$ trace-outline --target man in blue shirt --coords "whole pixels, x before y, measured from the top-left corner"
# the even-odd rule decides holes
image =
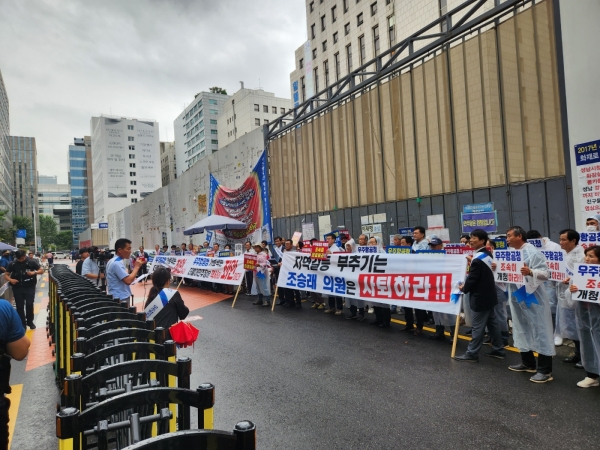
[[[6,251],[4,251],[0,260],[0,274],[2,275],[5,273],[7,268],[11,261],[10,253],[7,249]],[[9,285],[4,293],[0,297],[2,299],[4,299],[12,303],[13,299],[13,291],[9,282]],[[9,281],[5,281],[3,276],[0,279],[0,286],[2,286]]]
[[[131,296],[131,290],[129,286],[136,278],[139,271],[143,263],[142,259],[137,259],[132,270],[129,274],[125,268],[123,261],[129,261],[132,252],[131,241],[122,237],[115,242],[115,256],[107,266],[106,271],[106,275],[109,293],[113,298],[128,302]]]
[[[4,395],[11,393],[10,384],[10,359],[11,357],[17,360],[23,360],[27,355],[30,344],[30,342],[26,335],[19,316],[16,311],[12,308],[11,304],[4,300],[0,300],[0,448],[8,448],[8,439],[9,435],[8,430],[10,402]]]

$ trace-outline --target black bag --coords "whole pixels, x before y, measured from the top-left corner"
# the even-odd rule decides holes
[[[11,264],[11,270],[6,270],[11,273],[11,278],[18,280],[18,284],[14,285],[13,288],[28,287],[32,287],[36,286],[37,282],[37,275],[35,274],[31,276],[27,275],[26,271],[34,271],[39,270],[39,266],[31,260],[26,260],[23,262],[13,261]]]

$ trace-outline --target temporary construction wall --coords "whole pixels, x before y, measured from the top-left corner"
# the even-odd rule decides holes
[[[149,250],[156,245],[179,245],[185,243],[201,244],[205,239],[205,234],[188,237],[183,235],[183,230],[208,215],[210,172],[224,185],[231,188],[238,188],[247,177],[258,160],[264,148],[263,130],[259,128],[243,136],[231,144],[200,160],[167,186],[157,190],[142,200],[108,217],[109,229],[109,240],[111,249],[117,239],[125,237],[131,240],[134,249],[142,245]]]

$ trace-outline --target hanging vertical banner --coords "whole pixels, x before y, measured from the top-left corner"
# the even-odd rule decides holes
[[[209,205],[209,215],[217,214],[239,220],[247,224],[247,228],[242,230],[231,230],[215,231],[214,242],[223,245],[227,243],[232,244],[248,241],[257,242],[264,240],[272,242],[271,222],[266,155],[264,151],[250,175],[238,189],[232,189],[222,186],[211,173],[210,180]]]
[[[575,145],[574,149],[576,161],[576,167],[579,186],[580,210],[584,218],[596,214],[600,213],[600,141],[594,141]]]

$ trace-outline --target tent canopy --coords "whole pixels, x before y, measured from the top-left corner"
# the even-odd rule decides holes
[[[202,233],[206,230],[216,230],[239,229],[245,229],[248,227],[245,223],[229,217],[218,215],[211,215],[201,220],[188,228],[184,230],[183,234],[187,236]]]

